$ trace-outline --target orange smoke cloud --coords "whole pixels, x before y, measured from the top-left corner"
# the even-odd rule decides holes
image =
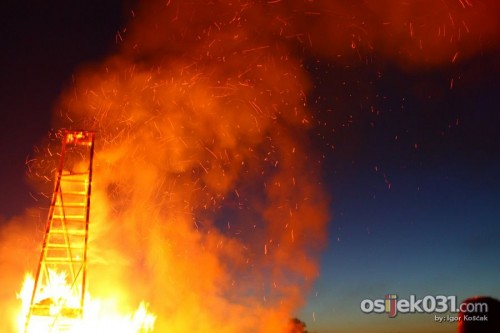
[[[318,255],[325,242],[328,199],[320,183],[319,165],[307,138],[313,119],[306,106],[306,99],[312,83],[302,66],[304,56],[367,61],[373,55],[386,57],[404,66],[437,65],[467,59],[486,49],[498,47],[498,3],[492,0],[478,1],[467,0],[361,1],[185,1],[145,1],[131,12],[128,27],[117,33],[118,51],[100,64],[81,69],[75,76],[74,86],[63,94],[55,121],[56,127],[79,128],[96,131],[98,139],[95,159],[89,256],[89,280],[92,296],[114,296],[120,304],[130,304],[132,310],[140,300],[148,300],[157,316],[156,330],[160,332],[279,332],[285,329],[292,314],[302,303],[309,286],[318,273]]]
[[[348,2],[321,0],[309,2],[302,21],[308,21],[308,36],[313,52],[321,56],[340,58],[349,58],[353,56],[364,62],[370,63],[373,55],[399,63],[403,68],[444,65],[465,60],[476,55],[499,47],[500,28],[498,18],[500,11],[500,4],[493,0],[448,0],[442,1],[422,0],[400,1],[362,1]]]
[[[89,252],[89,286],[92,296],[119,293],[124,303],[136,304],[140,299],[148,300],[157,317],[156,326],[157,331],[184,332],[279,332],[285,329],[294,311],[303,303],[305,294],[318,272],[318,254],[324,243],[328,216],[326,196],[320,184],[318,163],[306,141],[311,119],[305,104],[309,81],[300,61],[292,53],[286,38],[275,33],[277,26],[266,28],[250,23],[271,19],[265,5],[198,4],[151,2],[138,10],[120,52],[95,68],[82,70],[76,77],[74,89],[63,96],[62,104],[68,111],[59,121],[63,127],[82,127],[96,131],[99,138],[95,155],[91,237]]]
[[[114,287],[128,289],[134,305],[140,299],[149,299],[158,315],[157,330],[164,331],[278,332],[285,329],[288,319],[302,303],[305,293],[318,272],[318,254],[324,243],[328,213],[326,196],[319,183],[317,162],[306,140],[312,119],[305,105],[310,83],[302,65],[302,57],[310,53],[328,57],[365,57],[371,53],[382,54],[404,65],[449,63],[458,51],[462,59],[473,54],[482,47],[481,38],[492,39],[498,32],[493,23],[498,6],[490,3],[416,1],[404,2],[277,1],[261,2],[150,1],[133,10],[128,28],[119,33],[120,51],[95,68],[82,70],[76,77],[74,88],[63,96],[61,108],[69,111],[60,121],[62,126],[95,129],[100,138],[95,169],[94,226],[93,240],[95,255],[111,265],[94,266],[94,273],[103,270],[98,292],[114,293]]]

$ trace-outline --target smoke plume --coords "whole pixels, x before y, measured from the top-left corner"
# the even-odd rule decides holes
[[[306,106],[309,80],[291,43],[280,31],[283,24],[277,17],[277,7],[264,3],[150,2],[137,10],[119,52],[100,65],[82,70],[76,77],[74,88],[63,96],[61,109],[68,110],[60,120],[61,127],[83,127],[97,132],[98,144],[95,156],[90,257],[96,261],[88,267],[91,294],[115,293],[121,295],[123,304],[134,304],[141,299],[148,300],[157,316],[157,330],[175,332],[280,332],[287,326],[290,315],[302,304],[304,294],[318,273],[317,256],[325,239],[325,224],[328,217],[326,196],[320,184],[318,161],[307,142],[311,119]]]
[[[117,300],[109,306],[134,308],[140,300],[146,300],[158,317],[156,332],[282,332],[292,315],[303,303],[309,287],[318,274],[318,256],[325,243],[328,214],[328,198],[321,184],[321,166],[308,138],[315,118],[307,107],[307,95],[313,87],[303,62],[317,57],[340,61],[368,63],[372,56],[384,57],[406,68],[440,65],[464,60],[488,49],[498,47],[498,3],[493,0],[423,1],[195,1],[155,0],[140,3],[130,11],[130,22],[116,34],[117,51],[100,63],[82,68],[75,74],[73,85],[62,94],[54,121],[54,127],[93,130],[97,134],[91,214],[89,266],[89,289],[94,296]],[[15,222],[2,230],[2,266],[17,266],[8,259],[6,247],[16,241],[9,237],[12,227],[27,230]],[[50,166],[38,174],[50,178]]]

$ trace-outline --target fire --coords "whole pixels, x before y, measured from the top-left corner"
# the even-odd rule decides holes
[[[54,175],[55,183],[45,230],[44,239],[36,275],[27,274],[21,291],[18,295],[22,302],[21,312],[18,318],[18,333],[99,332],[115,331],[135,333],[145,333],[153,330],[156,317],[147,310],[147,306],[143,302],[133,315],[123,315],[127,312],[116,296],[120,296],[120,290],[114,290],[111,298],[92,298],[88,290],[88,246],[92,191],[92,176],[94,149],[94,133],[85,131],[62,131],[57,135],[62,137],[61,153],[59,155],[59,166]]]
[[[257,2],[248,5],[229,2],[172,2],[172,6],[154,1],[145,3],[144,12],[132,23],[122,51],[95,67],[75,74],[75,87],[61,97],[63,114],[57,127],[81,127],[98,133],[93,176],[89,242],[89,293],[100,301],[85,301],[84,319],[78,326],[98,325],[100,330],[119,331],[113,318],[124,318],[122,322],[128,330],[134,321],[152,323],[151,315],[143,306],[132,316],[119,316],[124,311],[116,304],[136,304],[136,299],[147,299],[157,315],[154,328],[158,332],[238,332],[281,333],[286,331],[289,320],[300,307],[319,272],[319,254],[325,244],[328,216],[328,198],[321,181],[320,160],[309,140],[309,130],[315,121],[307,107],[307,94],[312,85],[301,60],[293,55],[286,23],[278,18],[273,6]],[[262,18],[274,24],[249,24]],[[149,329],[149,325],[140,325],[139,330]],[[149,28],[163,31],[153,34]],[[252,30],[256,25],[263,33]],[[54,151],[49,149],[44,159]]]
[[[43,292],[37,302],[46,302],[48,306],[48,315],[44,316],[35,315],[31,317],[30,325],[26,328],[26,321],[35,281],[31,274],[26,274],[21,291],[18,296],[22,303],[22,309],[18,316],[17,322],[18,332],[49,333],[65,332],[72,333],[94,332],[99,333],[119,332],[132,333],[145,333],[153,331],[156,316],[148,310],[148,305],[143,302],[133,314],[124,314],[116,305],[114,300],[94,299],[87,292],[84,312],[82,318],[65,318],[64,309],[69,307],[74,303],[78,303],[80,300],[65,296],[71,295],[71,286],[66,283],[66,277],[51,270],[51,284],[43,287]],[[58,318],[56,327],[54,318]]]
[[[303,304],[312,283],[319,273],[319,255],[325,244],[329,214],[329,199],[321,179],[321,160],[310,140],[310,129],[318,121],[308,105],[308,95],[314,85],[306,68],[316,55],[332,59],[334,66],[350,56],[367,64],[372,56],[364,57],[364,52],[380,52],[409,63],[440,63],[461,61],[489,44],[470,42],[468,47],[458,47],[465,41],[474,41],[475,37],[496,35],[498,21],[489,1],[472,6],[468,2],[432,1],[400,1],[369,2],[315,1],[205,1],[153,0],[140,2],[126,28],[117,33],[118,50],[100,63],[79,70],[74,76],[74,85],[61,95],[54,126],[70,128],[83,127],[100,133],[100,141],[96,143],[95,184],[92,189],[91,232],[89,236],[89,276],[89,291],[96,299],[86,295],[84,317],[77,327],[93,332],[135,332],[155,330],[162,332],[237,332],[280,333],[285,330],[289,319]],[[20,243],[12,235],[33,235],[17,225],[1,240],[11,245],[0,253],[10,266],[8,277],[17,276],[19,268],[8,250]],[[54,284],[46,287],[48,298],[60,298],[67,290],[63,277],[52,272]],[[34,280],[28,276],[19,295],[24,304],[19,326],[22,331]],[[138,304],[136,299],[148,299],[158,316],[153,315],[143,303],[133,315],[123,304]],[[32,173],[47,177],[51,167],[32,168]],[[39,159],[43,165],[53,154],[53,149],[48,149]],[[57,303],[48,306],[53,313],[58,312]]]

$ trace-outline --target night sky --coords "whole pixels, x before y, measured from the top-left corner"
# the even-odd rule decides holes
[[[363,314],[359,308],[361,300],[381,298],[388,293],[396,293],[402,298],[411,295],[456,295],[459,301],[474,295],[488,295],[500,299],[500,148],[499,47],[490,45],[464,58],[436,65],[424,63],[413,67],[405,66],[374,48],[367,58],[348,55],[334,59],[311,53],[304,54],[304,65],[310,76],[313,88],[307,97],[315,122],[309,134],[320,160],[323,181],[330,197],[331,220],[328,229],[328,244],[321,256],[321,273],[298,316],[312,332],[455,332],[454,324],[434,322],[433,315],[401,315],[391,320],[384,314]],[[55,1],[50,4],[19,1],[1,9],[0,98],[1,119],[0,150],[1,162],[0,222],[5,223],[30,207],[39,207],[36,191],[26,180],[26,161],[52,128],[52,114],[61,91],[71,85],[72,74],[83,65],[98,61],[116,50],[116,33],[125,26],[129,13],[122,1]]]

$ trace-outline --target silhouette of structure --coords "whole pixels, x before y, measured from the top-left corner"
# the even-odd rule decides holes
[[[73,322],[82,318],[85,300],[87,251],[92,173],[92,165],[94,146],[94,133],[83,131],[66,131],[63,135],[59,166],[56,174],[55,185],[48,216],[43,244],[34,283],[34,287],[26,320],[24,333],[34,333],[63,332],[70,329]]]

